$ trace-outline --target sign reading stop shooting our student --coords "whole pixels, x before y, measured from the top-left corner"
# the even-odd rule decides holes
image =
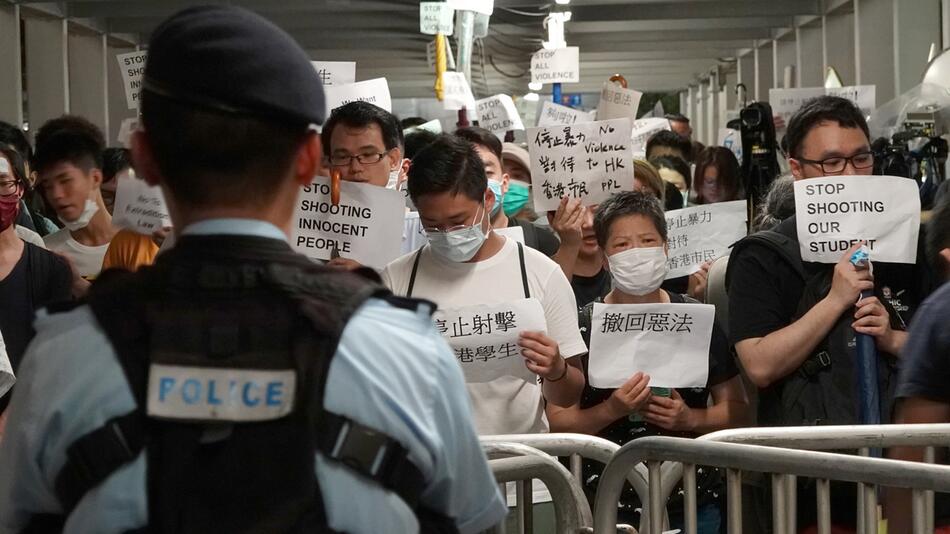
[[[716,259],[727,254],[730,246],[747,234],[747,201],[741,200],[703,205],[666,212],[668,236],[668,279],[690,275],[698,270],[702,263]]]
[[[551,83],[576,83],[580,82],[579,69],[579,47],[566,47],[557,49],[546,49],[538,50],[532,57],[530,65],[532,83],[546,84]]]
[[[914,180],[889,176],[838,176],[795,181],[795,196],[797,233],[803,261],[836,264],[851,246],[866,240],[871,261],[895,263],[915,263],[920,223],[920,206],[918,186]]]
[[[641,372],[650,375],[650,386],[674,388],[707,387],[709,351],[715,315],[715,306],[704,304],[612,304],[594,303],[593,308],[590,342],[588,377],[590,385],[596,388],[611,389],[621,387],[634,373]]]
[[[128,106],[129,109],[138,109],[140,104],[139,100],[142,82],[144,74],[148,51],[136,51],[117,55],[117,59],[122,77]]]
[[[546,323],[542,306],[537,299],[529,298],[502,304],[482,305],[453,309],[440,309],[433,314],[435,326],[449,344],[461,366],[467,382],[488,382],[504,376],[513,376],[529,381],[537,380],[536,375],[527,369],[521,348],[518,343],[521,332],[546,332]]]
[[[319,176],[301,192],[295,211],[291,242],[296,251],[314,259],[330,260],[335,248],[341,257],[351,259],[369,267],[380,269],[399,256],[402,239],[405,204],[402,194],[397,191],[362,183],[342,182],[340,204],[333,205],[330,198],[331,191],[329,178]]]
[[[531,162],[532,185],[535,207],[539,212],[556,210],[562,197],[578,198],[586,205],[598,204],[616,192],[633,190],[634,175],[629,132],[631,128],[629,119],[616,119],[576,125],[528,129],[527,136]]]
[[[502,138],[507,131],[524,130],[524,126],[512,99],[509,95],[501,94],[475,101],[479,126]]]

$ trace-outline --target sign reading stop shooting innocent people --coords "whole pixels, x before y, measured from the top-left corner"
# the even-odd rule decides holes
[[[140,104],[139,100],[141,88],[148,52],[146,51],[137,51],[118,55],[117,59],[122,77],[127,103],[129,109],[138,109]]]
[[[810,262],[837,263],[851,246],[863,241],[867,242],[871,260],[893,263],[916,263],[920,222],[920,206],[918,186],[913,179],[889,176],[836,176],[795,181],[796,224],[802,259]]]
[[[633,190],[634,175],[630,136],[631,124],[628,118],[572,125],[528,129],[527,135],[531,164],[532,186],[535,208],[539,211],[552,211],[557,209],[562,197],[578,198],[586,205],[596,205],[619,191]]]
[[[291,242],[296,251],[313,259],[330,260],[335,248],[342,258],[352,259],[366,266],[381,269],[400,255],[404,222],[405,202],[401,193],[394,190],[362,183],[342,181],[339,205],[333,205],[330,196],[331,190],[329,177],[318,177],[300,193],[295,210]]]

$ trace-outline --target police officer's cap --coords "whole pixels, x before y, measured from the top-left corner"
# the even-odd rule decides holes
[[[240,115],[248,115],[290,124],[322,124],[325,117],[325,100],[321,83],[306,53],[289,35],[269,21],[245,9],[221,6],[187,8],[164,21],[154,32],[150,41],[142,90],[171,99],[210,109]]]

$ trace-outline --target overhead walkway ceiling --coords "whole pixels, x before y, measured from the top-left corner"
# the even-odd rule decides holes
[[[717,67],[727,72],[735,71],[735,58],[758,40],[774,39],[807,19],[818,17],[827,6],[816,0],[575,0],[569,6],[573,19],[566,25],[566,41],[581,50],[581,84],[571,84],[570,92],[595,92],[612,73],[622,73],[640,91],[679,91]],[[432,37],[419,34],[418,0],[237,0],[227,3],[244,6],[262,14],[289,31],[309,51],[314,59],[356,61],[358,80],[386,76],[394,97],[424,97],[432,95],[433,76],[426,59],[426,44]],[[472,74],[475,92],[482,94],[505,92],[516,94],[527,92],[529,58],[547,36],[541,22],[554,3],[523,0],[496,0],[488,35],[474,49]],[[159,21],[179,9],[204,2],[180,0],[73,0],[57,3],[18,1],[24,9],[35,9],[81,22],[94,29],[144,44]]]

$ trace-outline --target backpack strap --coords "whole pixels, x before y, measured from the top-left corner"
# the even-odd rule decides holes
[[[411,272],[406,297],[412,297],[413,290],[417,274],[421,256],[424,247],[420,247],[417,251],[413,262],[413,266]]]
[[[524,295],[526,299],[531,298],[530,290],[528,282],[524,253],[524,248],[521,243],[517,243],[521,275],[523,285]]]
[[[759,244],[779,254],[794,270],[803,281],[807,278],[798,242],[780,233],[770,230],[765,230],[745,237],[733,245],[730,258],[737,258],[738,253],[753,244]],[[730,260],[725,277],[725,283],[726,291],[730,287],[733,265]]]

